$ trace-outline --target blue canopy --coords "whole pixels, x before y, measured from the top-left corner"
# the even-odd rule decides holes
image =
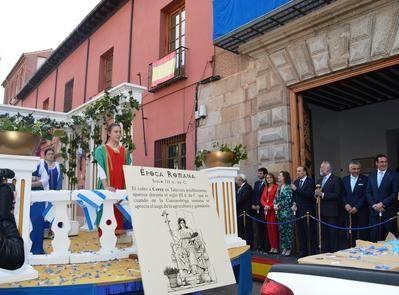
[[[285,4],[293,0],[213,0],[213,38],[214,40],[233,31],[243,25],[254,20],[259,17],[264,15]]]

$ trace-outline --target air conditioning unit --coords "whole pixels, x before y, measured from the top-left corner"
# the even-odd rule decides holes
[[[199,119],[206,118],[207,114],[207,112],[206,105],[200,105],[198,109],[195,113],[195,119]]]

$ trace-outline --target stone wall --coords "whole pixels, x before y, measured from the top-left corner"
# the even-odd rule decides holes
[[[399,0],[341,0],[240,46],[240,60],[252,59],[247,63],[240,63],[248,66],[241,71],[237,65],[230,68],[237,69],[236,73],[224,72],[231,75],[222,76],[222,80],[200,87],[199,104],[206,104],[209,116],[199,122],[198,133],[198,148],[209,148],[216,141],[234,144],[239,143],[249,144],[249,160],[241,162],[242,171],[247,173],[251,181],[255,179],[257,167],[264,166],[274,173],[280,170],[291,170],[291,140],[290,129],[289,86],[357,66],[388,58],[399,54]],[[216,69],[218,69],[218,59],[219,53],[216,57]],[[226,59],[220,58],[220,62],[226,63]]]
[[[244,70],[247,68],[252,58],[247,55],[239,55],[225,50],[217,47],[215,47],[215,55],[214,60],[216,61],[214,67],[215,72],[214,74],[222,77],[226,77]]]
[[[343,15],[326,23],[319,24],[320,28],[314,27],[306,34],[302,35],[298,34],[298,38],[283,45],[275,47],[271,45],[266,49],[273,64],[286,85],[290,85],[341,70],[389,57],[399,53],[399,33],[398,29],[399,15],[399,1],[356,1],[361,3],[370,5],[357,6],[357,10],[353,11],[347,15]],[[356,3],[353,1],[338,1],[337,5],[342,3]],[[320,17],[324,17],[321,13]]]
[[[206,104],[208,114],[206,118],[199,121],[199,126],[197,130],[198,145],[198,149],[206,148],[211,150],[213,142],[225,143],[233,145],[244,143],[249,146],[249,159],[243,163],[242,167],[246,167],[243,172],[247,172],[249,167],[256,169],[257,165],[257,156],[256,152],[257,138],[257,132],[252,126],[252,117],[257,114],[256,107],[257,99],[256,78],[257,72],[254,61],[250,61],[246,70],[234,74],[215,82],[201,86],[199,93],[199,105]]]

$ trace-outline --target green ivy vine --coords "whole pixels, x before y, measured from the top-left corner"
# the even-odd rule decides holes
[[[138,101],[134,99],[131,90],[127,96],[120,94],[112,96],[106,91],[104,97],[87,106],[85,110],[81,116],[76,116],[72,117],[72,123],[70,127],[72,131],[69,136],[67,135],[60,139],[65,141],[64,148],[68,162],[68,169],[65,171],[68,177],[71,187],[74,188],[78,180],[76,177],[77,157],[78,148],[85,152],[84,155],[87,161],[91,156],[93,163],[96,163],[94,156],[95,149],[103,143],[101,136],[104,128],[105,129],[109,118],[122,125],[123,134],[121,142],[124,147],[130,152],[134,150],[135,146],[132,140],[131,131],[132,124],[134,117],[134,111],[139,110],[139,105]],[[91,138],[94,143],[94,149],[89,154],[89,142]],[[92,131],[90,122],[94,125]]]
[[[74,189],[78,181],[76,175],[76,171],[78,160],[78,152],[88,161],[91,157],[93,163],[95,163],[94,154],[95,148],[102,144],[102,140],[101,136],[104,129],[106,129],[107,121],[112,120],[122,125],[123,132],[121,141],[123,146],[131,153],[135,148],[131,134],[132,123],[134,118],[134,111],[139,110],[139,105],[138,101],[134,99],[131,90],[127,96],[122,94],[111,96],[107,91],[102,98],[87,106],[83,113],[72,117],[68,122],[62,122],[47,118],[35,119],[32,114],[24,115],[19,114],[15,115],[4,114],[0,115],[0,131],[24,131],[33,133],[39,135],[43,138],[50,140],[54,137],[59,137],[61,144],[61,150],[62,156],[69,165],[61,165],[61,170],[68,177],[69,183],[69,189]],[[91,138],[94,143],[94,149],[89,153],[90,146],[89,143]]]

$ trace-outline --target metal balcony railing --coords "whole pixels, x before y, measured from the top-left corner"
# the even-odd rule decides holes
[[[179,80],[187,78],[185,69],[186,67],[186,57],[188,48],[184,47],[179,47],[164,57],[150,64],[149,65],[148,83],[149,87],[149,92],[154,92],[161,88],[165,87]]]

